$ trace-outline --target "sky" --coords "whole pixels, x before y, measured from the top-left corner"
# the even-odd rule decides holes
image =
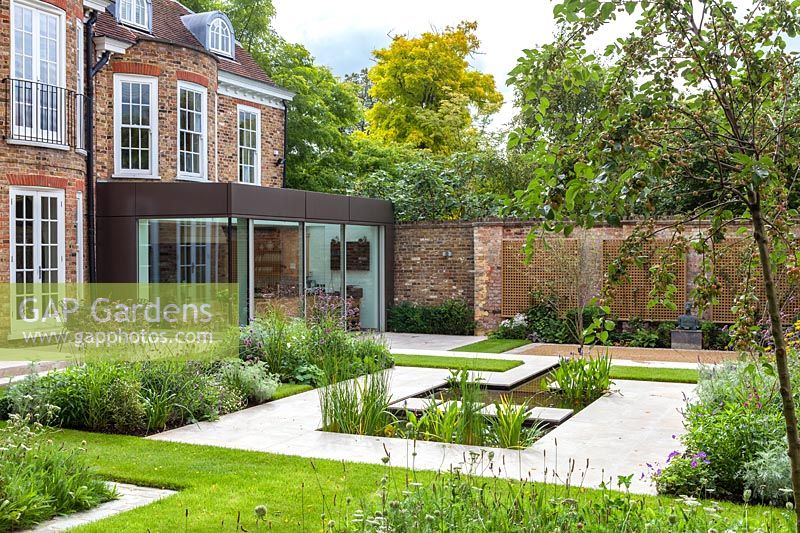
[[[462,20],[477,21],[481,52],[470,60],[477,70],[494,75],[496,86],[504,95],[505,103],[490,125],[497,130],[514,118],[513,91],[506,86],[507,74],[514,66],[523,49],[536,47],[552,40],[555,27],[552,12],[553,2],[549,0],[405,0],[389,2],[385,0],[273,0],[277,13],[273,26],[286,40],[303,44],[315,57],[318,63],[328,66],[339,76],[371,66],[371,50],[386,47],[391,41],[391,35],[400,34],[418,35],[423,32],[455,25]],[[600,50],[620,35],[626,35],[634,28],[633,20],[625,15],[615,22],[604,27],[586,43],[590,50]],[[790,49],[800,50],[800,37],[790,40]],[[751,0],[733,0],[741,8],[751,5]]]
[[[499,127],[511,120],[514,114],[512,105],[513,93],[506,85],[507,74],[514,66],[523,49],[537,46],[552,40],[553,28],[552,3],[546,0],[406,0],[402,1],[348,0],[274,0],[277,14],[273,24],[278,33],[287,40],[303,44],[315,57],[318,63],[329,66],[339,76],[372,66],[371,55],[372,50],[388,46],[393,34],[417,35],[423,32],[455,25],[462,20],[477,21],[481,50],[471,61],[474,67],[483,72],[493,75],[498,88],[504,95],[505,103],[501,111],[494,117],[493,126]]]

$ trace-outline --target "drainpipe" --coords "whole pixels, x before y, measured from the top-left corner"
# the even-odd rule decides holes
[[[284,109],[284,113],[283,150],[283,157],[282,180],[282,188],[286,188],[287,170],[288,144],[288,107],[289,103],[287,100],[283,100]]]
[[[85,62],[89,66],[86,93],[86,103],[84,111],[85,117],[85,139],[87,155],[86,160],[86,167],[87,181],[86,185],[87,197],[87,222],[88,244],[89,274],[89,282],[94,284],[97,280],[97,272],[95,242],[95,198],[94,191],[95,157],[93,125],[94,113],[94,77],[109,60],[110,52],[104,51],[97,63],[93,63],[94,53],[94,28],[97,18],[97,12],[92,11],[86,25]]]

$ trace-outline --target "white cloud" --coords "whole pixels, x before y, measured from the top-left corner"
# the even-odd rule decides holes
[[[273,0],[277,11],[274,28],[287,40],[304,44],[318,60],[340,75],[371,65],[371,50],[386,46],[390,41],[390,34],[417,34],[435,28],[441,29],[464,20],[478,21],[478,36],[482,44],[480,54],[473,58],[474,65],[482,71],[493,75],[497,86],[505,98],[505,104],[492,123],[497,127],[509,121],[513,116],[512,100],[513,92],[505,85],[508,74],[523,50],[551,41],[553,30],[552,3],[544,0],[497,0],[488,2],[484,0],[407,0],[403,2],[379,2],[363,0]]]

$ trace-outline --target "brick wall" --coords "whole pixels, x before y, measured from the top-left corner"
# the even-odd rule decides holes
[[[474,302],[474,290],[473,286],[475,265],[474,260],[472,224],[466,223],[442,223],[436,224],[421,223],[417,224],[399,224],[395,228],[394,263],[394,303],[408,301],[428,305],[441,303],[451,299],[462,299],[471,306]]]
[[[207,173],[209,181],[231,182],[238,181],[238,103],[261,110],[261,124],[262,186],[280,187],[282,183],[282,167],[275,164],[278,157],[283,157],[284,110],[217,94],[218,64],[215,57],[202,51],[154,41],[141,41],[127,50],[124,55],[114,55],[112,59],[96,78],[97,101],[95,127],[96,167],[98,179],[110,180],[114,171],[114,150],[113,73],[132,73],[158,77],[158,129],[159,175],[162,182],[178,181],[177,160],[178,80],[207,84]]]
[[[63,190],[65,199],[64,211],[65,221],[65,272],[67,281],[75,281],[77,260],[77,237],[76,232],[77,192],[85,190],[85,156],[73,148],[63,149],[23,146],[7,142],[8,122],[8,89],[6,85],[0,85],[0,166],[0,282],[8,282],[10,278],[10,209],[9,190],[13,187],[45,187]],[[49,3],[63,12],[66,42],[65,59],[66,70],[64,83],[67,89],[75,91],[77,83],[76,59],[76,25],[83,13],[82,2],[78,0],[62,0]],[[10,41],[12,35],[10,14],[11,0],[0,0],[0,79],[7,77],[11,72]],[[88,278],[87,239],[84,225],[84,279]]]
[[[394,302],[410,301],[420,304],[436,304],[449,299],[460,298],[473,306],[479,332],[494,330],[502,319],[503,264],[502,255],[503,240],[524,241],[532,227],[524,222],[489,220],[488,221],[399,224],[395,226],[394,269]],[[580,239],[585,243],[581,246],[584,300],[598,294],[603,284],[602,249],[604,240],[624,239],[632,233],[636,224],[630,223],[620,228],[600,226],[587,230],[577,230],[571,237]],[[685,293],[676,295],[676,303],[680,305],[693,288],[693,280],[699,271],[700,258],[690,253],[687,260]],[[702,228],[686,229],[686,237]]]
[[[276,108],[230,97],[225,95],[219,95],[219,149],[220,181],[238,181],[238,105],[243,105],[260,110],[261,120],[261,185],[268,187],[282,187],[282,166],[276,166],[277,157],[283,157],[284,143],[283,139],[284,111]]]

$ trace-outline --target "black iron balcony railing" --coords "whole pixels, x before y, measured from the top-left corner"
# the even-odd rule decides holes
[[[2,82],[6,106],[5,127],[5,138],[10,141],[25,143],[85,149],[84,119],[86,96],[64,88],[32,81],[5,77]]]

